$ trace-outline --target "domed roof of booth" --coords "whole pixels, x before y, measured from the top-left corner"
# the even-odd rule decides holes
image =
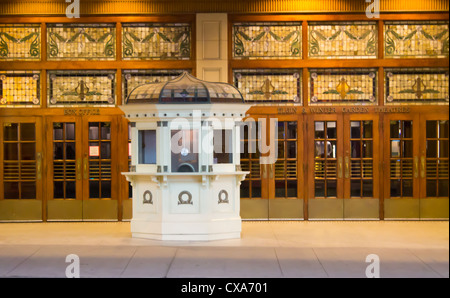
[[[126,104],[140,104],[144,103],[159,104],[173,104],[226,103],[243,103],[244,101],[241,93],[237,88],[230,84],[219,82],[210,82],[201,80],[193,76],[187,72],[183,72],[181,75],[167,82],[156,82],[141,85],[133,89],[127,98]]]

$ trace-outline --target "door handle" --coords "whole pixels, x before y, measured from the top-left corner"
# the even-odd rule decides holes
[[[84,179],[88,179],[88,158],[86,157],[84,157],[83,168],[83,177]]]
[[[42,176],[42,153],[40,152],[39,151],[36,155],[36,178],[37,180],[41,180]]]
[[[266,175],[266,164],[260,164],[261,177],[264,179],[267,178]]]
[[[338,157],[338,178],[342,178],[342,168],[343,166],[342,164],[343,160],[342,162],[342,157]]]
[[[81,167],[82,161],[79,157],[76,162],[76,174],[77,180],[80,180],[82,175],[81,172]]]
[[[349,178],[350,174],[350,172],[349,157],[347,156],[345,156],[345,178]]]
[[[418,156],[414,156],[414,178],[418,178],[419,174],[419,160]]]
[[[273,167],[274,169],[274,164],[270,164],[270,170],[269,175],[270,179],[273,179],[274,174],[274,170]]]
[[[425,173],[426,169],[425,166],[426,168],[425,161],[425,156],[422,156],[421,159],[421,178],[425,178]]]

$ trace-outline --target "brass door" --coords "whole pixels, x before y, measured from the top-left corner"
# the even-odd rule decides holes
[[[343,166],[344,192],[343,196],[344,210],[344,218],[349,219],[380,219],[380,167],[381,163],[380,156],[380,128],[378,115],[368,114],[350,114],[344,116],[344,144]]]
[[[419,191],[420,205],[419,214],[421,219],[449,219],[449,136],[449,121],[448,114],[430,114],[428,115],[422,115],[420,120],[419,169],[419,176],[420,182]]]
[[[117,119],[113,116],[65,116],[63,117],[48,117],[47,122],[47,129],[48,154],[51,160],[48,167],[47,220],[118,220],[118,197],[119,189],[117,165],[118,160],[117,143]]]
[[[308,214],[310,219],[379,219],[379,167],[380,163],[379,142],[379,124],[377,115],[370,114],[336,114],[334,115],[310,115],[308,125],[309,137],[312,141],[308,143],[308,171],[309,175],[308,190]]]
[[[304,218],[303,209],[303,185],[298,181],[303,181],[300,162],[303,151],[302,140],[303,132],[300,118],[296,115],[275,117],[264,115],[254,115],[253,119],[258,127],[257,132],[252,134],[245,130],[242,136],[244,147],[241,156],[241,165],[243,170],[251,172],[241,184],[241,216],[245,219],[300,219]]]
[[[344,216],[343,206],[344,190],[344,137],[343,120],[342,115],[335,114],[333,115],[309,115],[307,127],[308,137],[308,155],[307,159],[308,167],[308,196],[308,219],[342,219]]]
[[[1,128],[0,133],[1,148],[0,153],[0,220],[9,221],[43,221],[42,204],[43,158],[41,133],[42,131],[42,125],[41,118],[37,117],[7,117],[0,119]]]

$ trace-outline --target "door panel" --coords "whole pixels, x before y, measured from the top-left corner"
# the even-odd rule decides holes
[[[377,219],[380,217],[379,206],[380,202],[379,197],[379,168],[380,163],[379,136],[379,124],[377,115],[368,115],[352,114],[344,116],[344,178],[344,218],[349,219]]]
[[[308,143],[308,187],[309,191],[308,196],[308,213],[310,219],[343,219],[344,215],[343,194],[344,196],[343,181],[344,167],[342,115],[310,115],[308,122],[308,140],[312,140]]]
[[[81,118],[73,116],[67,116],[63,117],[51,117],[47,118],[47,157],[49,161],[48,166],[47,193],[47,221],[53,221],[82,220],[82,153],[82,141]]]
[[[0,220],[13,221],[40,221],[43,219],[42,214],[42,172],[43,164],[42,141],[40,137],[42,130],[42,123],[40,118],[36,117],[8,117],[0,120],[1,127],[0,138],[1,142],[0,157],[1,162],[0,191]]]
[[[303,137],[301,117],[296,115],[278,116],[276,120],[273,116],[256,115],[254,117],[257,133],[260,128],[265,137],[263,139],[258,133],[252,134],[245,128],[243,135],[244,150],[241,156],[241,166],[244,171],[251,172],[241,184],[241,217],[245,219],[303,219],[303,188],[299,182],[304,180],[299,162],[303,153],[303,146],[299,146]],[[259,144],[260,140],[272,151],[259,153]],[[276,143],[271,141],[275,139],[275,131],[277,136]],[[262,123],[257,123],[260,118],[264,119]]]

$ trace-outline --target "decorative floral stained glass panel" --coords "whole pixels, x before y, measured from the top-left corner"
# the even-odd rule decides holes
[[[449,70],[442,68],[433,69],[427,68],[393,68],[391,69],[385,69],[385,100],[386,104],[413,103],[449,103]]]
[[[39,24],[0,24],[0,61],[19,60],[40,60],[40,38],[41,30]]]
[[[47,84],[48,88],[47,93],[49,106],[64,106],[68,105],[72,106],[89,105],[95,105],[110,106],[115,104],[115,71],[68,71],[48,71],[48,77]]]
[[[310,69],[309,76],[309,104],[355,104],[359,103],[376,104],[377,98],[377,73],[376,69]]]
[[[191,56],[191,26],[188,24],[123,24],[122,31],[123,60],[189,60]]]
[[[284,102],[301,103],[301,70],[297,69],[238,69],[234,71],[234,84],[240,91],[246,102],[257,102],[261,103],[268,102]]]
[[[19,107],[40,106],[40,71],[0,71],[0,107]]]
[[[386,21],[384,24],[384,42],[385,58],[444,58],[449,56],[449,21]]]
[[[302,27],[300,22],[279,22],[275,23],[237,23],[233,24],[233,59],[302,59],[302,47],[301,43],[302,39]]]
[[[115,60],[115,48],[116,44],[115,33],[115,24],[47,24],[47,55],[48,60]]]
[[[123,70],[122,74],[123,76],[122,83],[123,81],[123,91],[124,101],[133,90],[135,88],[141,85],[146,84],[160,82],[166,82],[175,78],[182,74],[184,71],[189,72],[191,70],[185,70],[176,69],[172,70]]]
[[[377,27],[375,22],[310,22],[308,25],[308,54],[309,58],[333,59],[333,58],[348,59],[377,58]]]

